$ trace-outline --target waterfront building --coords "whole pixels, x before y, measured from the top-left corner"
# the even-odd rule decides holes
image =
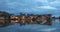
[[[18,23],[19,19],[18,21],[19,17],[16,15],[12,15],[10,16],[11,22],[12,23]]]
[[[38,15],[36,19],[36,21],[39,25],[42,21],[42,15]]]
[[[46,17],[46,19],[45,17],[46,21],[44,24],[51,25],[52,23],[52,17],[51,16],[53,15],[49,14],[43,15]]]
[[[23,24],[27,23],[31,24],[35,24],[39,23],[40,25],[40,23],[47,24],[47,25],[51,24],[51,17],[52,19],[51,14],[47,14],[41,15],[30,15],[26,16],[25,14],[22,14],[19,16],[20,20],[19,22],[21,23],[25,23]],[[47,21],[44,23],[42,22]]]
[[[20,14],[19,17],[19,23],[21,24],[25,24],[26,22],[26,15],[24,14]]]
[[[10,14],[9,13],[0,11],[0,25],[6,25],[10,23]]]

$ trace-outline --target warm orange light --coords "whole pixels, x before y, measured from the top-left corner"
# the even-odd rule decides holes
[[[17,19],[18,19],[18,17],[14,17]]]

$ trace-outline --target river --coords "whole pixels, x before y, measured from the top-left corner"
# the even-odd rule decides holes
[[[46,25],[34,24],[28,24],[20,26],[20,24],[19,23],[15,23],[15,24],[4,27],[0,27],[0,32],[60,32],[60,21],[58,20],[53,21],[52,19],[52,25],[48,26],[50,25]]]

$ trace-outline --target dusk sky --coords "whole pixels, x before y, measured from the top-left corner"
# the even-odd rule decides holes
[[[26,13],[39,14],[52,14],[57,16],[60,15],[59,12],[60,14],[60,0],[0,0],[0,11],[5,11],[13,14],[17,14],[21,12]]]

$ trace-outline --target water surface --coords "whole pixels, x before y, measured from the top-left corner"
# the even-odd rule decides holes
[[[54,20],[56,21],[52,21],[52,25],[51,26],[47,25],[34,24],[28,24],[20,26],[20,24],[19,23],[15,23],[15,24],[4,27],[0,27],[0,32],[59,32],[60,30],[60,21],[58,20]]]

